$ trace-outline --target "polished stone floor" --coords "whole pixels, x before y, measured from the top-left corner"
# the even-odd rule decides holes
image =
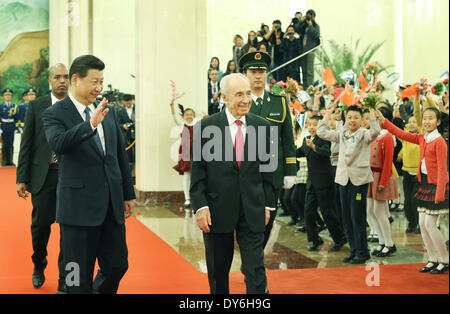
[[[319,234],[325,242],[319,251],[311,252],[306,249],[309,245],[305,233],[295,233],[296,227],[287,225],[291,218],[278,216],[276,220],[268,243],[265,250],[265,262],[266,268],[271,270],[280,269],[291,269],[337,267],[354,266],[341,262],[349,253],[349,246],[345,246],[338,252],[329,251],[333,243],[326,229]],[[138,206],[135,211],[136,218],[140,221],[159,237],[167,243],[195,267],[202,272],[206,272],[206,265],[202,233],[197,226],[192,213],[184,212],[181,205],[168,202],[160,206]],[[369,262],[375,262],[379,264],[394,264],[421,263],[427,261],[427,256],[424,251],[421,234],[405,234],[407,222],[403,212],[392,212],[391,214],[395,221],[391,224],[394,242],[399,250],[391,256],[384,258],[372,258]],[[449,234],[449,227],[448,216],[441,216],[439,220],[441,231],[447,241]],[[235,247],[235,255],[232,266],[231,271],[240,271],[240,262],[239,249],[236,242]],[[374,249],[378,244],[369,243],[370,250]]]

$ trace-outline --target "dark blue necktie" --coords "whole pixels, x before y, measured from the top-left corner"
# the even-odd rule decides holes
[[[104,156],[104,152],[99,135],[97,130],[94,136],[94,139],[102,155],[103,156]],[[90,111],[89,107],[86,107],[85,111],[84,111],[86,115],[86,121],[90,121],[91,120]]]

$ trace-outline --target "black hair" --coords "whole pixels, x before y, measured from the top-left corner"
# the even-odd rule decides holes
[[[444,134],[446,126],[447,124],[448,126],[448,118],[447,121],[443,121],[443,115],[439,109],[434,107],[428,107],[422,112],[424,113],[427,111],[433,111],[436,115],[436,117],[438,121],[441,121],[440,125],[437,126],[437,129],[440,134]]]
[[[102,61],[98,58],[92,55],[85,55],[79,57],[74,60],[71,66],[69,73],[69,81],[71,82],[73,75],[77,74],[80,78],[84,78],[88,75],[88,71],[92,69],[100,71],[102,71],[105,69],[105,65],[103,61]]]
[[[277,24],[282,25],[281,21],[279,20],[274,20],[272,24]]]
[[[436,116],[438,121],[442,121],[442,116],[440,110],[434,107],[430,107],[426,108],[423,112],[424,113],[427,111],[431,111],[435,112]]]
[[[315,18],[316,16],[316,12],[313,10],[311,9],[306,12],[307,15],[310,14]]]
[[[348,107],[347,111],[355,111],[360,113],[361,117],[363,116],[363,112],[362,108],[361,108],[357,106],[353,105],[353,106]]]
[[[391,109],[387,107],[381,107],[378,109],[386,119],[392,122],[393,120],[393,113],[392,109]]]
[[[218,57],[212,57],[210,61],[210,68],[212,68],[211,66],[212,62],[214,59],[217,60],[218,63],[217,70],[221,69],[220,68],[220,61]]]
[[[125,94],[124,96],[123,94],[122,100],[125,101],[129,101],[133,100],[133,96],[129,94]]]
[[[236,73],[238,72],[238,68],[237,64],[235,60],[230,60],[227,65],[226,72],[224,75],[224,76],[228,75],[232,73]],[[231,72],[230,67],[230,65],[233,61],[235,64],[235,72]]]
[[[323,117],[321,116],[314,115],[309,118],[310,119],[319,121],[323,119]]]

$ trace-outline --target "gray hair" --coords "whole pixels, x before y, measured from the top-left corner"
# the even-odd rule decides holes
[[[49,76],[50,78],[53,77],[55,69],[59,68],[60,67],[64,67],[67,71],[67,67],[64,64],[60,63],[58,63],[54,65],[49,68]]]
[[[229,96],[229,89],[230,81],[231,81],[236,78],[240,78],[245,80],[248,84],[250,87],[250,80],[244,75],[240,73],[234,73],[223,77],[220,83],[220,88],[222,93],[228,96]]]

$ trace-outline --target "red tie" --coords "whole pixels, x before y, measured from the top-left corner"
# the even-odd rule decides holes
[[[235,140],[235,145],[236,159],[239,167],[240,169],[241,163],[243,161],[244,149],[244,139],[243,135],[242,128],[241,129],[243,122],[240,120],[236,120],[235,122],[238,127],[238,129]]]

